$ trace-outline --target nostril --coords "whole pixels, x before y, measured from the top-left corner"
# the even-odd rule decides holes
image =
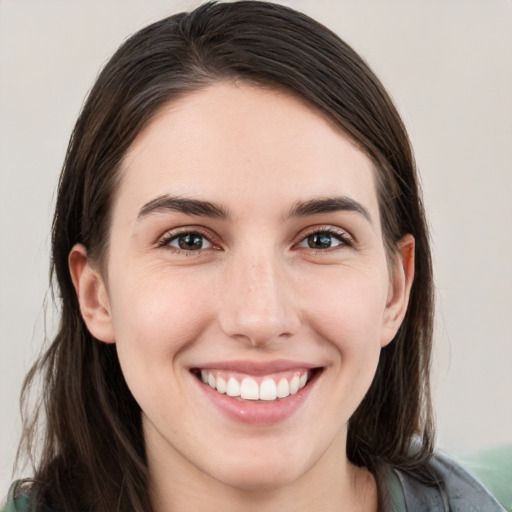
[[[289,283],[284,281],[284,273],[275,268],[275,262],[269,259],[258,264],[247,262],[243,265],[233,265],[233,275],[226,275],[218,319],[222,330],[229,336],[248,343],[254,346],[265,346],[278,340],[282,341],[291,337],[297,332],[300,322],[293,296],[289,292]],[[250,259],[255,260],[255,255],[245,255]]]

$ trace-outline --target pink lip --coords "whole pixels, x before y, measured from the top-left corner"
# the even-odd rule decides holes
[[[315,385],[321,372],[314,374],[308,384],[293,395],[274,401],[258,401],[242,400],[219,393],[206,384],[202,383],[198,378],[194,376],[195,381],[206,398],[214,407],[229,418],[240,423],[257,426],[265,426],[274,425],[284,421],[289,418],[304,404]],[[284,361],[276,361],[264,364],[242,361],[231,361],[227,362],[209,364],[201,367],[203,369],[217,369],[240,372],[252,375],[263,375],[297,369],[309,369],[318,368],[318,366],[296,362]]]
[[[319,366],[317,365],[298,361],[280,360],[276,360],[268,362],[258,362],[238,360],[231,361],[213,362],[198,366],[197,369],[214,370],[222,370],[256,376],[269,375],[275,373],[298,370],[310,370]]]

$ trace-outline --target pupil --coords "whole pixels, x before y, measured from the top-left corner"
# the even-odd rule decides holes
[[[308,236],[308,244],[310,248],[327,248],[331,247],[331,236],[326,234],[318,233]]]
[[[181,249],[190,250],[194,250],[202,248],[202,236],[194,233],[190,233],[185,235],[179,236],[178,243]]]

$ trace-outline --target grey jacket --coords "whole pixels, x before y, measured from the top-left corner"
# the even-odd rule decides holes
[[[437,486],[427,486],[408,474],[392,468],[385,468],[383,478],[386,487],[382,492],[389,499],[384,512],[506,512],[506,510],[475,477],[470,474],[457,463],[446,455],[437,452],[431,462],[432,469],[441,483]]]
[[[387,467],[381,468],[381,493],[386,498],[387,504],[382,512],[506,512],[505,508],[491,495],[479,481],[446,455],[437,453],[431,462],[432,469],[441,483],[437,486],[432,487],[421,483],[413,477],[401,471]],[[31,511],[29,495],[23,492],[17,495],[16,490],[16,482],[11,489],[8,502],[4,509],[0,508],[0,512],[27,512]],[[43,512],[51,512],[46,507]]]

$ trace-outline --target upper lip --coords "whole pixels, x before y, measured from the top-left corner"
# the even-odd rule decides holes
[[[320,367],[318,365],[299,361],[287,360],[276,360],[264,362],[259,362],[244,360],[234,360],[230,361],[226,361],[212,362],[196,366],[190,369],[217,370],[222,370],[242,373],[250,375],[259,376],[288,371],[301,370],[309,370]]]

